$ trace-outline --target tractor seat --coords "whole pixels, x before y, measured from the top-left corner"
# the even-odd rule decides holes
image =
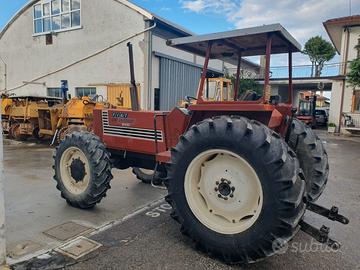
[[[252,91],[248,91],[244,93],[239,97],[240,102],[241,101],[255,101],[259,99],[259,97],[256,92]]]

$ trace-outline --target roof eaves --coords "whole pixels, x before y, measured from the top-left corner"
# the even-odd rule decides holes
[[[142,15],[147,19],[152,20],[154,19],[154,15],[150,12],[142,8],[141,7],[136,5],[129,1],[125,0],[114,0],[114,1],[122,4],[134,10]]]
[[[352,15],[354,16],[341,17],[330,19],[324,22],[324,24],[329,25],[347,26],[358,25],[360,24],[360,15]]]
[[[4,27],[0,32],[0,40],[4,34],[7,30],[17,18],[21,16],[27,9],[40,0],[29,0],[19,11],[15,13],[15,15],[6,23]]]
[[[152,14],[154,15],[154,19],[170,27],[179,32],[180,32],[186,36],[190,36],[195,35],[197,34],[179,25],[168,20],[163,18],[164,17],[157,16],[156,14]]]
[[[330,39],[336,50],[339,55],[340,53],[340,48],[338,48],[338,45],[337,47],[332,36],[329,31],[328,26],[329,25],[325,22],[323,22],[324,27]]]

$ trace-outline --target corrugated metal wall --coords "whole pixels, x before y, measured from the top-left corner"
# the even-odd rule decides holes
[[[196,96],[201,74],[201,69],[190,65],[173,60],[162,57],[160,57],[160,110],[170,110],[177,105],[179,101],[183,99],[187,95],[192,96]]]

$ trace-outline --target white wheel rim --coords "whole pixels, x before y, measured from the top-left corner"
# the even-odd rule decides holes
[[[61,157],[60,162],[60,174],[61,180],[66,189],[71,193],[75,195],[78,195],[84,192],[87,188],[90,182],[90,169],[89,162],[84,153],[79,148],[75,147],[70,147],[64,151]],[[75,179],[72,174],[72,170],[74,170],[73,165],[75,160],[80,161],[83,165],[84,175],[81,180],[79,179]]]
[[[238,155],[230,151],[221,149],[212,149],[201,153],[195,157],[188,167],[185,176],[184,186],[186,199],[191,210],[198,220],[208,228],[222,234],[235,234],[243,232],[252,226],[258,218],[261,212],[263,201],[263,193],[261,183],[255,171],[247,161]]]

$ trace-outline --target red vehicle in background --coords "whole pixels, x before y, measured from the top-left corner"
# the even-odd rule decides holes
[[[297,116],[298,119],[308,126],[315,128],[317,124],[316,117],[316,103],[317,99],[316,95],[312,95],[314,96],[306,97],[305,99],[301,99],[299,103],[299,106]]]

